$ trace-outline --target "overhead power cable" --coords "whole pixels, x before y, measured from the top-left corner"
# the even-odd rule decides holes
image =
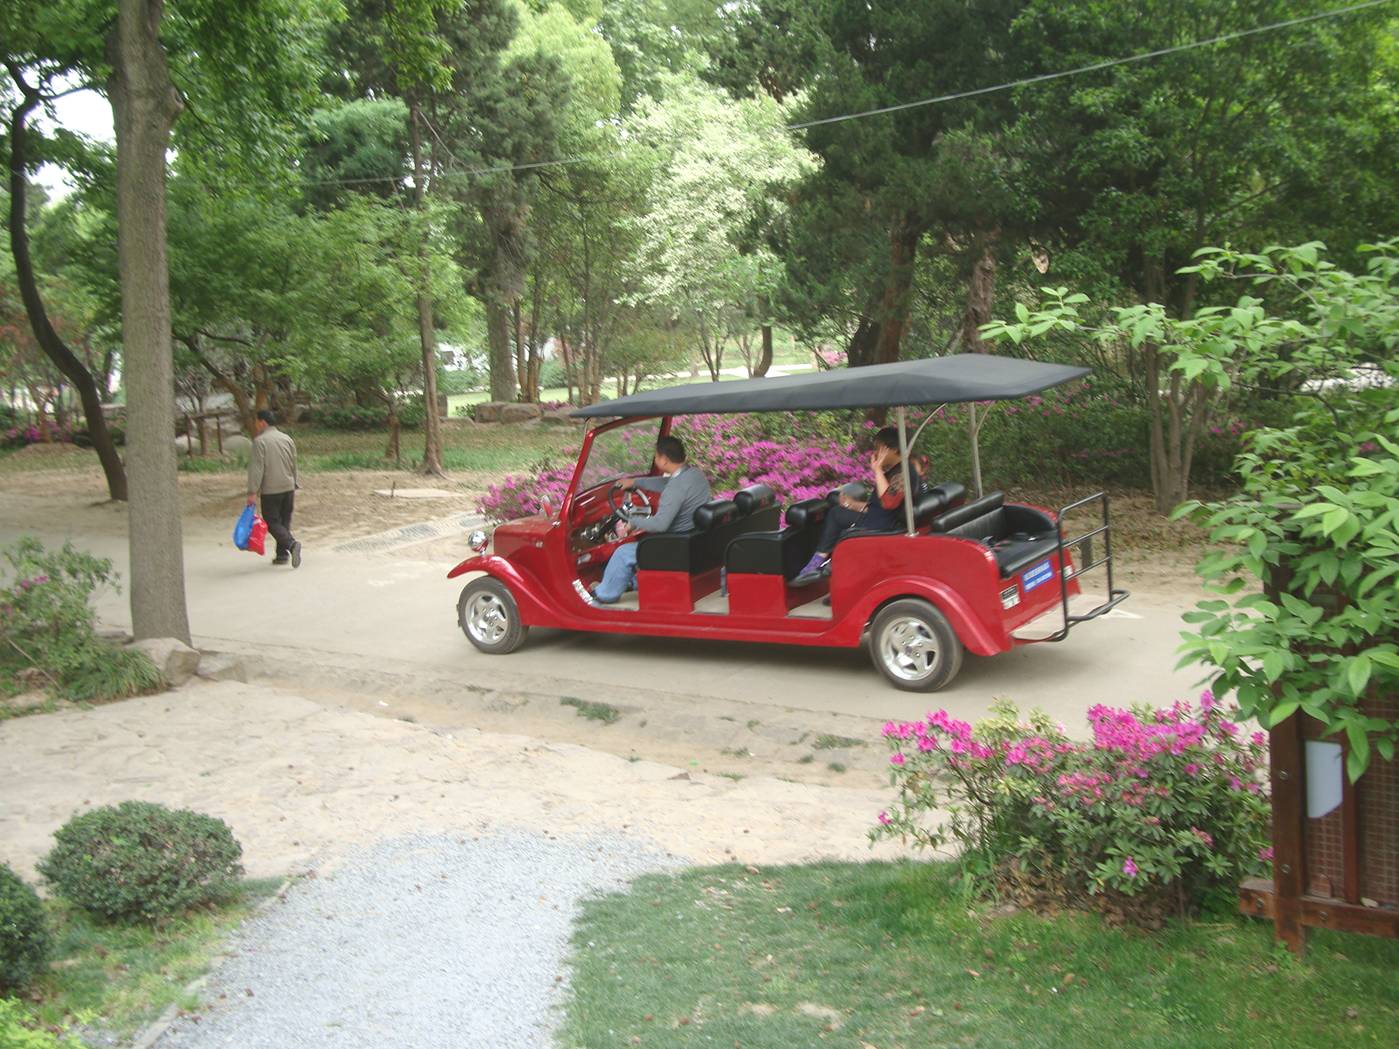
[[[783,125],[786,131],[796,131],[961,100],[1085,74],[1124,65],[1144,62],[1171,55],[1350,15],[1390,4],[1396,0],[1366,0],[1359,3],[1265,25],[1225,33],[1212,37],[1054,72],[1042,74],[988,86],[891,105]],[[612,152],[595,152],[567,157],[526,163],[439,169],[438,176],[469,177],[566,166],[616,154]],[[392,175],[378,178],[309,181],[308,185],[344,185],[401,181]]]

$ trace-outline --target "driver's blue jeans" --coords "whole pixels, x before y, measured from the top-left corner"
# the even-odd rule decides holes
[[[637,542],[623,544],[612,554],[605,567],[603,577],[594,594],[597,600],[604,603],[614,603],[626,592],[634,588],[637,568]]]

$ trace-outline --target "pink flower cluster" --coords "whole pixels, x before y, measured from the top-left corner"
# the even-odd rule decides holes
[[[953,770],[1002,768],[1007,772],[1021,771],[1035,777],[1051,777],[1062,799],[1088,806],[1107,800],[1139,807],[1149,799],[1169,797],[1170,787],[1152,781],[1156,758],[1193,758],[1180,767],[1186,776],[1197,780],[1207,766],[1218,770],[1231,790],[1260,794],[1262,788],[1251,777],[1262,761],[1258,752],[1266,748],[1266,734],[1255,732],[1248,741],[1252,753],[1243,755],[1235,771],[1225,769],[1226,757],[1210,745],[1235,741],[1241,730],[1227,719],[1209,691],[1201,695],[1199,710],[1183,701],[1143,717],[1132,711],[1096,705],[1087,712],[1092,732],[1092,743],[1075,743],[1059,737],[1049,739],[1022,726],[1026,734],[990,745],[976,738],[973,727],[942,709],[917,722],[887,722],[882,734],[896,748],[890,763],[905,766],[907,752],[939,752]],[[1048,798],[1035,798],[1036,804],[1054,805]],[[1096,754],[1104,761],[1086,761]],[[1071,771],[1059,771],[1072,763]]]
[[[754,484],[768,484],[783,504],[824,496],[832,489],[849,481],[869,478],[868,457],[851,444],[819,436],[778,440],[763,436],[753,417],[697,416],[678,421],[674,433],[685,442],[692,462],[706,474],[716,498]],[[544,498],[557,508],[571,480],[576,449],[561,450],[556,464],[543,467],[534,475],[512,475],[487,489],[477,508],[490,519],[503,521],[538,513]],[[616,464],[619,472],[644,472],[650,461],[649,441],[640,434],[628,434],[624,440],[629,462]],[[793,431],[800,430],[799,420],[787,420]]]

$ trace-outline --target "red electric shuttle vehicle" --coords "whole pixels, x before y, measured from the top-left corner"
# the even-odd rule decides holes
[[[956,677],[965,650],[988,657],[1022,644],[1063,640],[1073,625],[1102,615],[1129,595],[1114,586],[1108,501],[1101,491],[1055,511],[1007,501],[1002,492],[981,493],[976,434],[991,402],[1019,398],[1081,378],[1088,369],[977,353],[826,372],[658,389],[574,411],[590,422],[562,505],[470,535],[474,555],[451,570],[449,579],[475,572],[458,599],[458,623],[472,644],[484,653],[505,654],[522,645],[530,627],[834,647],[868,646],[874,663],[896,687],[914,691],[936,691]],[[656,437],[667,434],[676,415],[876,408],[895,410],[904,472],[903,528],[889,532],[851,531],[834,546],[828,576],[798,588],[791,582],[812,555],[824,518],[837,493],[780,507],[771,488],[758,484],[700,507],[691,531],[616,538],[617,522],[654,512],[659,493],[620,488],[621,478],[649,474]],[[934,481],[916,498],[908,476],[908,453],[920,434],[907,434],[906,407],[967,404],[972,446],[972,494],[957,480]],[[622,542],[638,542],[636,588],[615,605],[596,605],[586,594]],[[1066,537],[1063,516],[1081,507],[1093,511],[1094,528]],[[1104,568],[1098,597],[1084,592],[1086,572]]]

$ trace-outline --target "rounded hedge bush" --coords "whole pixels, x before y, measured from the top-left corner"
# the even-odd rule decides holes
[[[0,991],[17,990],[26,986],[45,968],[51,945],[49,930],[41,902],[35,890],[24,882],[9,866],[0,864]]]
[[[223,901],[235,892],[241,872],[241,848],[223,820],[187,810],[173,810],[155,803],[128,801],[115,806],[100,808],[73,818],[55,834],[56,846],[40,863],[39,871],[59,895],[95,917],[113,921],[153,921],[204,904]]]

